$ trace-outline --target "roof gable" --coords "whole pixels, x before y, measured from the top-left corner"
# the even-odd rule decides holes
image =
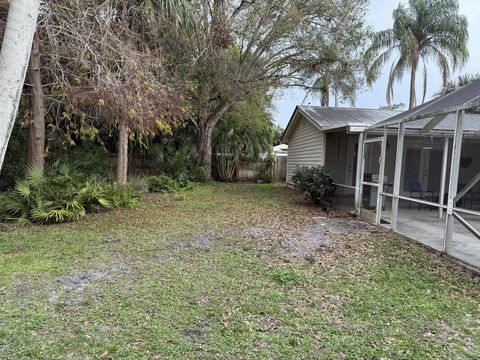
[[[368,109],[356,108],[331,107],[309,106],[297,106],[294,111],[285,131],[282,137],[282,142],[288,142],[289,137],[294,129],[299,118],[303,117],[312,123],[320,131],[332,130],[352,126],[360,126],[369,127],[401,113],[401,111],[391,110]]]

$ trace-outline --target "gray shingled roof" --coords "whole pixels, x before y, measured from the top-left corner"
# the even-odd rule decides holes
[[[352,125],[361,125],[370,126],[376,124],[401,113],[401,111],[372,109],[351,108],[308,106],[298,106],[299,110],[322,129],[329,129],[340,128]]]
[[[392,125],[401,122],[407,122],[425,118],[431,118],[437,115],[467,109],[474,107],[480,106],[480,81],[475,81],[459,89],[448,94],[444,95],[390,118],[375,125],[374,127],[380,127]]]

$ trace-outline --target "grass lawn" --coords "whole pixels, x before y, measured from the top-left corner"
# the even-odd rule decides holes
[[[0,359],[146,359],[221,358],[225,359],[284,358],[469,359],[480,358],[480,279],[418,245],[389,233],[337,234],[325,245],[316,249],[295,247],[295,238],[316,217],[324,216],[319,209],[304,204],[297,194],[283,187],[271,185],[218,184],[206,186],[175,196],[149,196],[135,208],[96,214],[75,223],[52,226],[13,228],[0,233]]]

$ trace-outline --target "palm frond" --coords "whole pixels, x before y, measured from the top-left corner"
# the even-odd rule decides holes
[[[465,16],[460,15],[458,0],[408,0],[408,6],[401,4],[394,10],[393,15],[394,20],[392,29],[377,33],[365,55],[365,60],[368,65],[366,73],[367,83],[374,81],[379,75],[383,67],[391,59],[391,53],[395,47],[406,62],[400,66],[394,61],[390,70],[387,91],[387,99],[393,98],[393,86],[394,80],[399,80],[403,75],[402,69],[418,64],[418,55],[424,63],[429,60],[434,60],[442,75],[442,81],[445,88],[450,74],[450,69],[455,70],[462,66],[469,56],[467,45],[468,39],[468,24]],[[428,81],[427,74],[424,70],[423,87],[424,99]]]

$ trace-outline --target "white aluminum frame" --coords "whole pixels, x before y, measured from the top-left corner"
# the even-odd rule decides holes
[[[465,110],[457,110],[456,115],[451,158],[450,175],[448,186],[448,194],[447,205],[444,205],[444,196],[447,185],[446,177],[448,164],[449,142],[449,136],[444,136],[442,159],[441,178],[440,190],[438,203],[400,195],[400,188],[402,172],[402,163],[404,150],[405,128],[405,122],[399,122],[398,127],[394,182],[392,195],[383,191],[384,186],[385,162],[388,131],[387,126],[383,127],[383,136],[369,139],[365,133],[361,151],[361,163],[356,165],[360,168],[359,197],[357,206],[359,212],[361,207],[361,196],[364,185],[378,187],[375,223],[381,224],[383,197],[392,197],[392,210],[391,229],[397,232],[399,201],[404,200],[437,208],[439,213],[439,219],[446,212],[443,252],[449,255],[453,238],[453,228],[455,219],[480,240],[480,231],[476,230],[461,214],[466,214],[480,217],[480,212],[472,210],[456,207],[456,203],[474,186],[480,181],[480,172],[458,193],[458,186],[462,143],[464,136],[464,122]],[[379,179],[378,183],[367,182],[363,180],[365,164],[365,145],[376,142],[380,142],[382,146],[380,160]]]
[[[381,218],[382,196],[384,184],[385,161],[387,138],[387,128],[385,127],[383,132],[383,136],[369,139],[364,134],[363,142],[359,142],[359,146],[362,144],[361,148],[359,152],[358,161],[360,161],[360,166],[357,161],[357,169],[360,168],[360,172],[357,171],[357,180],[359,184],[358,194],[358,198],[356,199],[357,213],[360,214],[362,202],[363,188],[365,186],[377,187],[376,212],[376,223],[379,224]],[[365,148],[367,144],[371,144],[373,143],[380,143],[381,148],[381,152],[379,160],[379,182],[376,183],[364,181],[365,159]]]

